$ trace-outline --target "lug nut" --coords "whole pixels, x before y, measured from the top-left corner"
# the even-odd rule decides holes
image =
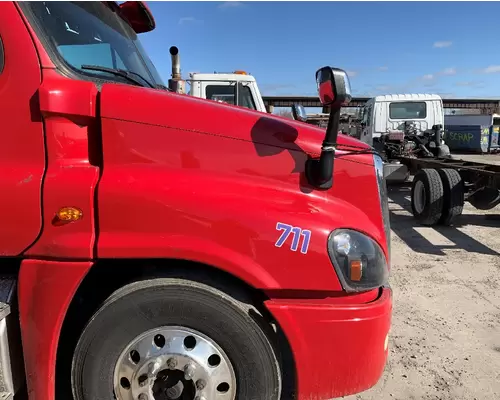
[[[174,358],[170,358],[167,360],[167,364],[168,368],[172,370],[176,368],[177,366],[177,360]]]
[[[196,395],[195,400],[206,400],[204,396],[197,396]]]
[[[146,374],[142,374],[144,375],[139,376],[138,381],[140,387],[144,387],[147,383],[148,381],[148,376]]]
[[[157,359],[154,363],[152,361],[148,366],[148,377],[151,378],[155,377],[159,370],[160,370],[161,364],[160,360]]]
[[[184,376],[186,380],[190,380],[193,378],[195,371],[195,369],[193,365],[191,364],[187,364],[184,368]]]
[[[143,393],[142,393],[138,396],[138,400],[148,400],[148,398],[147,394]]]
[[[203,390],[205,388],[206,384],[206,382],[202,379],[198,379],[200,380],[197,380],[196,384],[196,388],[199,390]]]

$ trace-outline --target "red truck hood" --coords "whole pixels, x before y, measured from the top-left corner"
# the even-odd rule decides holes
[[[210,249],[227,248],[236,257],[233,261],[246,271],[258,271],[257,264],[264,266],[263,276],[276,269],[295,282],[279,283],[284,288],[300,287],[315,290],[338,287],[325,246],[329,232],[339,227],[354,227],[365,232],[382,244],[386,242],[373,159],[370,153],[345,155],[339,154],[335,163],[333,185],[329,190],[316,190],[307,182],[304,172],[308,155],[318,155],[325,134],[324,129],[263,113],[164,91],[116,84],[104,84],[100,95],[103,165],[103,172],[99,185],[100,229],[98,251],[100,257],[152,258],[179,257],[179,246]],[[276,223],[284,218],[289,225],[314,230],[315,251],[309,250],[307,259],[300,258],[301,252],[282,252],[276,246]],[[338,139],[339,144],[368,148],[366,144],[341,134]],[[297,268],[305,262],[309,267],[322,265],[325,275],[310,274],[310,268]],[[217,266],[221,260],[201,260],[191,254],[198,261]],[[288,266],[297,266],[292,273]],[[165,253],[170,248],[174,253]]]
[[[122,120],[212,135],[223,138],[231,138],[280,147],[284,149],[301,151],[313,156],[319,155],[326,130],[311,125],[273,115],[219,103],[186,95],[181,95],[165,91],[140,88],[128,85],[106,84],[102,90],[101,117]],[[370,148],[366,144],[354,138],[342,134],[338,136],[339,156],[343,146],[353,146],[363,148]]]

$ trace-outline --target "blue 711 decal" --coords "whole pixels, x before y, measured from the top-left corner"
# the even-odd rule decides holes
[[[311,235],[311,231],[302,229],[298,227],[294,227],[288,224],[278,222],[275,229],[282,232],[275,244],[276,247],[282,247],[292,233],[293,237],[290,249],[293,251],[297,251],[300,244],[300,252],[303,254],[307,254],[310,242]]]

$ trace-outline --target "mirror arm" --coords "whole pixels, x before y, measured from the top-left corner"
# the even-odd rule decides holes
[[[321,154],[319,159],[307,159],[305,166],[305,172],[307,180],[313,185],[319,189],[326,190],[331,188],[333,184],[333,174],[336,145],[338,134],[338,130],[340,118],[340,108],[338,109],[331,109],[325,139],[322,144]]]
[[[327,145],[331,145],[335,146],[337,141],[338,133],[338,129],[340,121],[340,108],[336,109],[331,109],[328,122],[327,130],[323,144],[323,146]]]

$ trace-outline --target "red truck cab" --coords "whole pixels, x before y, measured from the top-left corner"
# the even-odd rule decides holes
[[[360,392],[377,383],[386,362],[392,307],[391,291],[387,284],[389,269],[389,221],[381,158],[365,144],[336,132],[336,107],[349,98],[348,79],[340,70],[324,68],[316,74],[322,102],[333,105],[328,131],[299,122],[169,91],[139,41],[137,34],[153,30],[156,22],[143,2],[0,2],[0,226],[1,283],[0,292],[0,333],[0,364],[3,393],[10,396],[26,383],[28,399],[209,400],[250,400],[327,399]]]

